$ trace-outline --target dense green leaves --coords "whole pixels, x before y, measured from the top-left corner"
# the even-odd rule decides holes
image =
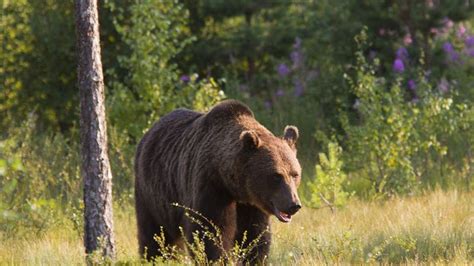
[[[347,159],[354,178],[369,179],[374,194],[384,193],[389,194],[414,192],[434,180],[446,180],[455,175],[459,175],[460,170],[458,163],[447,155],[453,153],[461,152],[467,155],[472,148],[472,143],[465,143],[464,149],[454,144],[461,135],[468,137],[459,125],[463,123],[463,117],[472,115],[467,107],[459,101],[455,107],[456,100],[455,93],[435,91],[423,76],[419,76],[416,80],[416,88],[402,88],[402,79],[398,77],[391,81],[375,75],[375,69],[378,65],[369,65],[359,52],[356,80],[349,79],[354,93],[357,97],[357,103],[354,107],[358,116],[357,122],[352,122],[345,116],[341,116],[342,123],[345,134],[345,144],[348,148]],[[359,40],[364,39],[364,32],[359,36]],[[411,95],[412,91],[416,91],[416,98]]]
[[[127,18],[118,15],[114,22],[115,28],[127,48],[125,54],[118,54],[118,67],[108,69],[110,90],[108,99],[109,115],[112,125],[121,132],[130,135],[134,139],[139,139],[142,135],[144,130],[148,127],[162,115],[180,107],[196,107],[200,110],[204,110],[221,99],[223,95],[215,82],[210,79],[203,79],[197,80],[197,76],[191,77],[184,75],[180,76],[176,65],[173,60],[185,46],[191,42],[186,25],[187,13],[177,1],[139,1],[127,7],[121,7],[111,1],[108,6],[115,14],[130,14]],[[119,71],[125,70],[126,75],[120,76]]]
[[[340,207],[345,205],[350,195],[348,192],[344,191],[343,185],[347,182],[347,176],[343,169],[342,154],[342,149],[336,143],[330,142],[327,147],[327,154],[323,153],[319,153],[319,164],[316,165],[315,174],[316,172],[315,179],[308,183],[309,190],[311,191],[311,197],[309,201],[310,205],[316,207],[323,207],[327,206],[333,209],[333,206]]]

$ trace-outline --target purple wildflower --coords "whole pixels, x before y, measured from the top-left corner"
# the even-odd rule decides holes
[[[295,96],[298,97],[302,96],[304,92],[304,87],[303,83],[299,80],[295,80],[294,83],[295,88],[294,93]]]
[[[279,64],[277,70],[278,74],[282,77],[283,77],[287,76],[290,72],[290,70],[286,64],[282,63],[283,64]]]
[[[448,56],[449,61],[454,62],[458,62],[463,63],[461,62],[460,61],[460,56],[458,52],[456,52],[454,46],[449,42],[445,42],[443,45],[443,49],[444,51]]]
[[[449,59],[453,62],[459,62],[460,60],[460,56],[458,52],[454,51],[453,52],[449,54]]]
[[[280,89],[277,90],[275,94],[277,97],[281,97],[285,95],[285,91],[284,90],[280,88]]]
[[[264,107],[267,109],[271,109],[272,105],[271,101],[269,100],[265,100],[264,103]]]
[[[394,61],[393,66],[393,71],[399,73],[400,73],[404,72],[405,68],[403,61],[400,59],[398,58]]]
[[[301,38],[297,37],[295,39],[295,43],[293,45],[294,49],[300,49],[301,47],[302,42]]]
[[[377,52],[374,50],[370,50],[369,53],[369,55],[368,55],[371,60],[375,59],[377,55]]]
[[[432,72],[432,70],[429,70],[425,71],[424,75],[425,79],[427,79],[431,76]]]
[[[447,93],[449,90],[449,82],[444,78],[442,78],[440,82],[438,84],[438,90],[442,93]]]
[[[409,56],[408,51],[405,47],[399,47],[401,48],[397,49],[396,54],[396,58],[399,59],[403,60],[407,60]]]
[[[302,41],[301,40],[298,36],[296,39],[295,37],[295,42],[293,45],[293,50],[290,55],[290,57],[293,63],[293,68],[296,68],[294,69],[301,67],[303,64],[303,60],[304,60],[302,51],[301,46]]]
[[[413,91],[415,90],[417,85],[416,86],[416,82],[412,79],[410,79],[407,83],[408,89]]]
[[[300,51],[296,50],[296,51],[291,52],[290,56],[293,63],[293,67],[296,68],[297,68],[302,65],[302,55]]]
[[[442,22],[444,26],[447,30],[451,29],[454,25],[453,21],[447,17],[446,17],[444,18],[443,18]]]
[[[454,48],[452,44],[450,42],[446,42],[443,44],[443,48],[444,52],[448,53],[449,54],[453,52],[454,52]]]
[[[474,36],[472,35],[470,35],[466,37],[465,41],[465,45],[468,47],[473,47],[474,45]]]
[[[190,77],[187,75],[182,75],[180,78],[181,81],[185,83],[188,83],[190,81]]]
[[[465,54],[466,54],[471,57],[474,57],[474,48],[469,48],[465,50]]]
[[[415,104],[419,102],[420,99],[419,98],[416,94],[412,99],[411,102]]]

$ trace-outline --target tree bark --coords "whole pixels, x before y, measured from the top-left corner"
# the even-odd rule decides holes
[[[101,57],[97,0],[76,0],[75,5],[78,63],[78,83],[80,94],[81,113],[80,118],[80,128],[82,155],[82,175],[84,182],[84,211],[85,227],[84,242],[86,254],[90,254],[97,250],[101,252],[103,256],[113,258],[115,254],[113,227],[112,198],[112,176],[107,151],[107,138],[104,99],[104,86]]]

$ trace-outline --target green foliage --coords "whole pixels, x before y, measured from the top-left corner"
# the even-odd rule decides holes
[[[341,157],[342,155],[342,148],[335,143],[329,143],[327,147],[327,155],[323,153],[319,153],[319,164],[316,165],[315,170],[315,179],[308,183],[308,187],[311,193],[310,204],[314,207],[322,207],[326,204],[330,204],[331,209],[333,204],[338,207],[345,206],[350,195],[348,192],[344,191],[343,187],[347,177],[342,168],[343,164]]]
[[[66,215],[77,233],[82,235],[83,225],[82,180],[80,172],[80,165],[81,161],[78,143],[72,141],[61,134],[52,135],[40,134],[34,134],[38,131],[35,118],[31,116],[29,120],[14,127],[10,127],[5,137],[0,140],[0,233],[7,237],[11,237],[33,233],[42,233],[50,227],[56,225],[58,215]],[[114,182],[113,193],[114,201],[121,204],[128,205],[133,201],[133,160],[135,149],[127,135],[119,133],[113,127],[109,132],[109,153]]]
[[[292,6],[289,1],[257,1],[239,0],[233,1],[213,0],[191,1],[185,0],[183,5],[189,12],[189,27],[196,39],[193,45],[186,47],[178,62],[181,68],[189,72],[196,72],[202,75],[211,75],[215,76],[234,75],[238,77],[240,81],[249,84],[253,92],[261,90],[266,90],[265,86],[268,79],[268,74],[274,71],[274,56],[283,56],[287,51],[297,33],[296,23],[299,19],[293,15],[298,13]],[[272,23],[278,19],[279,23]]]
[[[392,193],[407,192],[416,187],[415,174],[409,159],[413,151],[408,139],[413,132],[414,123],[412,110],[405,101],[398,85],[393,86],[388,93],[384,91],[385,84],[370,75],[359,76],[359,82],[354,89],[356,94],[359,98],[360,103],[359,107],[362,123],[361,125],[350,126],[347,121],[343,124],[348,135],[349,157],[353,166],[357,165],[365,170],[364,174],[373,182],[373,187],[377,193],[386,192]]]
[[[220,89],[218,84],[213,78],[207,79],[198,80],[197,74],[195,74],[190,77],[190,81],[182,88],[179,98],[175,101],[177,106],[188,106],[194,110],[197,110],[202,112],[209,111],[212,106],[213,106],[225,98],[224,92]]]
[[[79,163],[77,153],[64,137],[58,135],[53,137],[41,135],[35,135],[35,126],[34,119],[30,119],[16,128],[10,128],[7,138],[1,140],[2,148],[0,152],[0,162],[4,162],[0,176],[0,185],[1,189],[0,200],[0,229],[7,237],[16,236],[26,233],[42,233],[49,227],[55,224],[56,217],[65,203],[73,204],[81,198],[81,194],[79,174]],[[27,232],[21,229],[29,229]]]
[[[11,144],[11,141],[2,140],[0,143],[0,173],[1,183],[0,196],[0,230],[7,232],[11,234],[13,230],[11,229],[12,225],[16,223],[19,218],[20,218],[15,211],[11,210],[9,205],[10,199],[18,185],[18,181],[13,178],[6,178],[13,173],[22,169],[21,161],[17,153],[10,157],[7,156],[6,152]]]
[[[75,83],[75,40],[74,23],[70,22],[73,13],[73,1],[48,1],[44,2],[32,1],[3,1],[2,6],[2,31],[0,39],[2,50],[0,54],[2,82],[2,95],[0,99],[0,109],[2,113],[0,123],[6,123],[7,114],[14,115],[14,119],[22,120],[27,119],[28,114],[34,111],[38,117],[38,124],[42,127],[64,130],[69,129],[72,125],[76,110],[78,110],[73,103],[77,101]]]
[[[358,100],[356,108],[358,117],[356,122],[349,122],[348,116],[342,116],[342,123],[347,139],[346,144],[348,148],[347,159],[350,165],[350,169],[356,178],[368,178],[372,184],[373,192],[389,194],[415,192],[423,182],[427,183],[431,179],[437,178],[441,180],[461,171],[455,167],[459,163],[447,155],[449,150],[448,141],[460,140],[460,135],[467,137],[465,130],[473,125],[462,121],[472,115],[467,104],[459,102],[455,104],[453,94],[445,94],[435,91],[421,74],[416,81],[417,98],[409,100],[409,90],[403,90],[401,86],[403,80],[399,77],[392,81],[376,76],[377,59],[374,65],[368,65],[361,53],[358,53],[357,80],[348,79]],[[464,148],[453,144],[449,146],[464,149],[463,153],[467,155],[472,148],[472,143],[467,143]],[[362,43],[365,37],[364,31],[357,40]],[[465,165],[460,168],[470,166]]]
[[[222,98],[222,94],[213,80],[197,80],[196,76],[189,82],[180,81],[177,69],[172,59],[192,40],[185,35],[187,29],[185,25],[187,14],[177,1],[151,1],[134,2],[130,7],[121,7],[109,1],[109,8],[119,14],[127,12],[131,15],[126,19],[122,16],[118,16],[114,23],[118,33],[130,52],[119,56],[119,64],[128,74],[124,77],[119,77],[116,69],[109,69],[110,81],[110,92],[108,97],[109,115],[112,124],[121,132],[125,132],[135,139],[140,138],[144,130],[161,116],[179,107],[196,107],[200,110],[204,110]]]
[[[2,92],[0,95],[0,114],[1,112],[0,126],[7,127],[7,112],[19,104],[18,95],[24,87],[25,84],[22,77],[28,69],[29,65],[27,57],[33,48],[31,45],[32,40],[31,31],[28,25],[28,19],[31,13],[31,8],[27,5],[26,1],[9,1],[5,3],[2,2],[2,18],[0,21],[0,27],[2,30],[0,36],[0,42],[1,46],[0,59],[0,85]]]

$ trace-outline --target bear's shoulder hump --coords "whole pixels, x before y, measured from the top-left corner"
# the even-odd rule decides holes
[[[206,118],[210,120],[229,119],[239,116],[247,116],[254,117],[253,113],[248,106],[239,101],[235,100],[225,100],[215,106],[207,113]]]

